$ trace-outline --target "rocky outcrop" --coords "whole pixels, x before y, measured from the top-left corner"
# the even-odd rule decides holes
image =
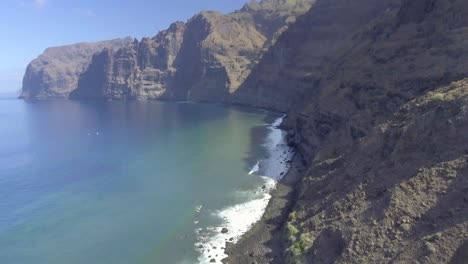
[[[325,143],[310,162],[309,171],[300,184],[299,198],[293,210],[294,216],[285,228],[297,228],[297,234],[284,237],[287,244],[285,256],[291,263],[370,263],[381,262],[408,263],[415,259],[425,263],[448,263],[468,238],[468,214],[465,191],[468,186],[468,136],[468,113],[466,108],[468,97],[468,81],[464,79],[427,93],[403,105],[384,121],[380,122],[360,137],[353,139],[352,131],[335,130],[327,140],[334,143]],[[332,247],[336,254],[327,256],[328,261],[322,261],[323,250],[331,245],[321,243],[319,239],[328,229],[340,233]],[[347,140],[342,134],[349,133]]]
[[[161,32],[155,37],[151,39],[145,38],[140,42],[136,42],[117,51],[112,51],[114,57],[108,61],[112,64],[107,67],[105,84],[88,83],[85,79],[95,73],[83,72],[83,82],[79,82],[78,89],[71,94],[71,98],[89,98],[94,96],[96,92],[86,93],[98,88],[103,97],[113,99],[160,99],[206,101],[228,101],[231,96],[245,80],[262,55],[268,48],[296,17],[306,12],[314,1],[310,0],[265,0],[260,2],[254,1],[244,6],[241,10],[226,15],[216,12],[202,12],[191,19],[185,24],[180,22],[174,24],[167,30]],[[94,58],[91,64],[101,64],[100,55]],[[96,67],[90,66],[88,71],[94,71]],[[109,54],[107,50],[101,53]]]
[[[94,53],[98,52],[106,48],[112,48],[117,49],[127,45],[132,42],[132,38],[128,38],[92,43],[82,43],[59,47],[47,48],[44,53],[30,63],[27,67],[23,80],[23,86],[21,98],[30,99],[35,98],[68,97],[69,93],[77,88],[79,76],[88,66]]]

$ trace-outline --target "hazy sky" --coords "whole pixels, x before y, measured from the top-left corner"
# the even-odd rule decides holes
[[[135,37],[139,39],[144,36],[153,36],[160,30],[167,28],[169,24],[177,20],[185,21],[201,10],[215,10],[223,12],[230,12],[240,8],[248,0],[2,0],[0,4],[0,32],[2,39],[0,43],[0,92],[20,90],[22,77],[27,64],[41,53],[48,47],[87,41],[96,41],[128,36]]]

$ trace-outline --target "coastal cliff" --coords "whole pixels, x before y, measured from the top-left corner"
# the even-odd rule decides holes
[[[465,263],[468,247],[468,2],[464,0],[332,0],[302,1],[267,0],[260,2],[252,1],[240,10],[227,15],[214,12],[202,12],[185,23],[177,22],[154,37],[131,42],[123,47],[105,47],[89,55],[86,69],[74,72],[76,84],[62,90],[57,85],[46,88],[44,81],[52,78],[31,78],[29,66],[24,80],[42,88],[33,89],[23,86],[27,98],[62,95],[75,99],[150,99],[204,101],[232,103],[265,108],[289,113],[282,126],[287,131],[289,143],[297,150],[287,188],[279,187],[287,201],[271,205],[269,210],[280,210],[281,214],[269,213],[238,244],[229,246],[227,263]]]
[[[81,75],[79,79],[77,89],[71,92],[70,98],[77,99],[139,99],[137,98],[156,99],[161,98],[165,93],[166,87],[172,84],[176,70],[174,62],[181,48],[186,27],[185,23],[179,22],[175,22],[166,30],[161,32],[156,36],[152,38],[143,38],[140,42],[136,40],[130,44],[119,49],[107,48],[93,55],[89,66]]]
[[[23,97],[28,99],[54,97],[68,97],[74,99],[147,99],[182,100],[226,102],[250,74],[252,69],[268,49],[296,18],[309,10],[315,0],[265,0],[258,2],[254,0],[246,4],[239,10],[229,14],[207,11],[199,13],[185,23],[181,22],[174,23],[166,30],[160,32],[152,38],[144,38],[140,41],[125,41],[125,45],[112,45],[116,41],[88,44],[80,44],[50,49],[29,65],[24,78]]]
[[[70,92],[77,88],[80,74],[85,71],[89,64],[93,55],[94,54],[106,48],[118,49],[127,45],[132,42],[132,38],[128,37],[123,39],[117,39],[93,43],[81,43],[65,46],[48,48],[36,59],[31,62],[27,67],[23,80],[22,92],[20,97],[26,99],[55,98],[67,98]]]
[[[468,188],[468,88],[467,84],[468,70],[468,2],[460,0],[411,0],[361,1],[319,0],[311,10],[287,30],[263,58],[246,82],[244,94],[256,100],[271,97],[260,105],[279,104],[290,112],[282,126],[289,131],[290,144],[297,148],[303,168],[300,180],[294,185],[289,204],[282,219],[265,219],[259,224],[269,228],[256,227],[241,242],[230,249],[228,263],[466,263],[468,237],[468,200],[466,196]],[[283,252],[280,256],[274,252],[279,250]]]
[[[205,11],[198,14],[185,23],[179,22],[152,38],[146,38],[118,50],[107,49],[94,56],[87,71],[83,73],[76,90],[71,93],[70,98],[145,99],[183,100],[225,102],[238,88],[267,49],[295,18],[308,10],[313,2],[312,0],[266,0],[261,2],[253,1],[237,11],[226,15],[216,12]],[[95,76],[95,70],[99,71],[105,68],[105,72],[99,73],[104,79],[102,83],[89,81],[88,76]]]

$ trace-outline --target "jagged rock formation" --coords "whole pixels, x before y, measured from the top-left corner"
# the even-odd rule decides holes
[[[185,24],[180,22],[174,24],[167,30],[161,32],[154,38],[145,38],[140,42],[135,42],[117,51],[108,49],[94,56],[90,66],[82,75],[77,90],[71,93],[71,98],[147,99],[159,99],[209,101],[227,101],[248,76],[252,68],[259,60],[268,47],[274,43],[281,32],[300,15],[306,12],[314,1],[310,0],[265,0],[260,2],[254,1],[244,6],[241,10],[226,15],[216,12],[200,12]],[[98,74],[104,79],[99,82],[94,81]]]
[[[132,99],[139,98],[156,99],[161,97],[164,93],[166,88],[173,80],[175,72],[174,61],[181,47],[184,32],[186,27],[184,23],[180,22],[176,22],[170,26],[168,30],[163,31],[153,38],[143,38],[141,42],[135,41],[128,45],[119,49],[106,48],[93,56],[90,64],[86,71],[82,73],[79,79],[78,88],[70,94],[70,98],[86,98],[103,99],[107,98],[116,99]]]
[[[465,263],[468,238],[468,80],[468,2],[463,0],[319,0],[311,10],[285,32],[254,70],[239,92],[253,104],[275,107],[291,111],[283,126],[289,130],[291,144],[296,145],[306,168],[303,178],[298,184],[297,199],[291,209],[289,218],[275,235],[282,237],[284,253],[282,259],[267,260],[269,256],[256,253],[253,258],[239,253],[229,263],[368,263]],[[253,252],[267,243],[261,241],[256,245],[250,245]]]
[[[29,64],[23,79],[23,87],[21,97],[26,99],[37,98],[64,97],[66,98],[71,91],[77,88],[79,75],[87,68],[93,54],[106,48],[112,48],[117,49],[127,45],[132,42],[132,38],[128,38],[92,43],[82,43],[59,47],[47,48],[44,53],[34,60]]]

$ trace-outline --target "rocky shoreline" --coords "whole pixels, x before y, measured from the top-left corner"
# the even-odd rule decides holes
[[[297,190],[296,186],[305,170],[301,160],[300,155],[296,153],[291,161],[291,165],[289,170],[277,184],[276,188],[270,192],[271,198],[261,219],[246,233],[241,238],[236,244],[231,243],[227,243],[226,250],[228,257],[223,260],[223,263],[235,264],[248,263],[266,264],[267,263],[283,263],[282,258],[283,247],[282,238],[283,226],[286,221],[296,195]]]

